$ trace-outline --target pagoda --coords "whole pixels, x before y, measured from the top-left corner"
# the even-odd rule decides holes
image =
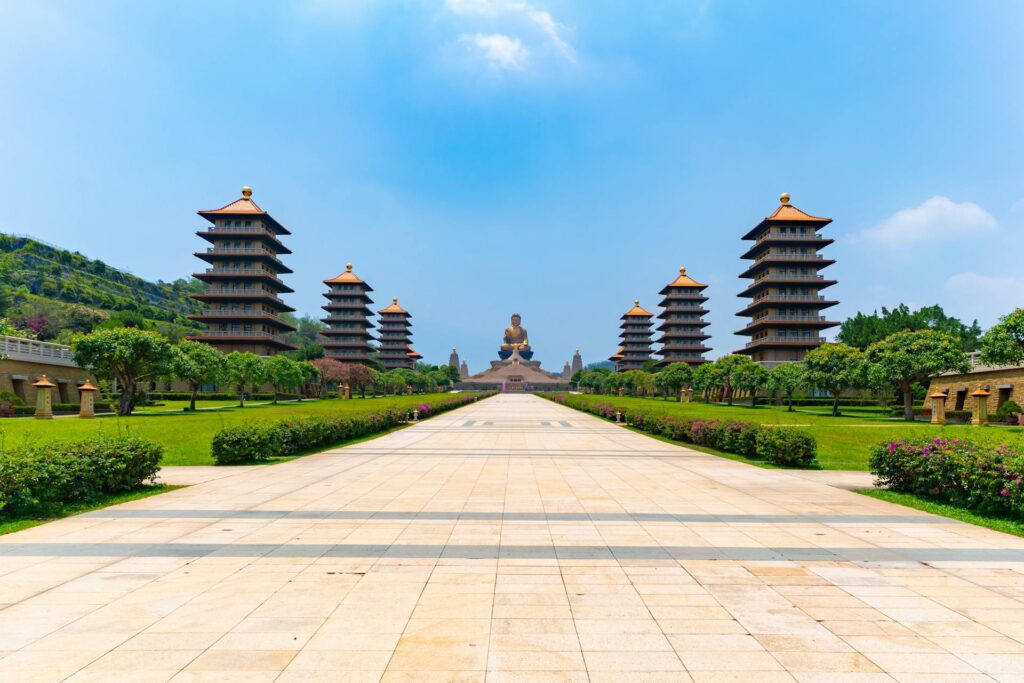
[[[571,375],[575,375],[576,372],[582,371],[583,367],[582,359],[579,348],[577,348],[572,358],[571,365]]]
[[[320,320],[329,326],[320,333],[325,339],[322,343],[326,357],[349,363],[369,364],[373,350],[371,346],[373,324],[370,319],[372,311],[369,307],[373,300],[367,295],[373,289],[355,274],[351,263],[347,263],[344,273],[323,282],[330,288],[324,295],[329,301],[322,308],[327,312],[328,316]]]
[[[219,209],[197,212],[212,225],[196,234],[211,244],[205,251],[194,254],[211,266],[205,270],[192,276],[208,285],[204,291],[190,296],[205,304],[205,311],[187,317],[206,324],[208,330],[188,338],[211,344],[223,352],[243,351],[265,356],[297,348],[283,339],[284,333],[295,330],[294,326],[280,317],[281,313],[296,310],[282,301],[280,294],[294,292],[278,276],[294,272],[281,262],[279,255],[292,253],[280,242],[280,237],[291,233],[253,201],[251,187],[242,187],[242,197]]]
[[[411,347],[410,314],[398,304],[398,300],[395,297],[390,305],[379,311],[380,317],[380,340],[379,357],[386,369],[406,368],[415,369],[417,360],[423,358]]]
[[[621,354],[621,358],[612,357],[616,371],[624,371],[642,369],[645,363],[651,359],[652,314],[641,307],[636,299],[633,307],[619,318],[623,321],[620,327],[621,348],[616,357]]]
[[[822,258],[818,251],[834,241],[821,236],[818,231],[830,223],[831,219],[812,216],[791,205],[788,192],[780,196],[781,205],[742,238],[755,242],[741,258],[754,261],[739,277],[753,280],[738,296],[752,299],[737,315],[750,318],[750,322],[735,334],[750,336],[751,341],[738,351],[769,367],[784,362],[799,362],[808,351],[824,343],[821,331],[839,324],[828,320],[820,312],[839,303],[822,295],[820,291],[835,284],[835,280],[827,280],[819,271],[833,264],[834,260]]]
[[[708,285],[699,283],[686,274],[686,268],[680,268],[678,277],[659,292],[664,298],[659,306],[665,310],[657,316],[664,321],[657,328],[662,334],[658,341],[663,347],[655,353],[663,356],[660,365],[682,362],[695,366],[707,362],[702,354],[712,350],[703,343],[711,337],[703,331],[710,323],[701,318],[710,311],[702,306],[709,299],[703,294]]]

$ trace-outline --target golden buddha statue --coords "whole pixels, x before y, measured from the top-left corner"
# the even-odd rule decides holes
[[[521,324],[521,317],[517,312],[511,316],[511,325],[505,329],[499,357],[504,360],[511,356],[513,351],[518,351],[520,356],[527,360],[532,357],[527,331]]]

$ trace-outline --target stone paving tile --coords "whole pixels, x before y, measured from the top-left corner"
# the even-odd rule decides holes
[[[190,488],[0,536],[0,681],[303,681],[362,682],[448,681],[733,682],[1024,681],[1024,540],[877,501],[828,485],[830,478],[755,468],[654,440],[531,396],[506,394],[374,440],[275,466],[180,473]]]

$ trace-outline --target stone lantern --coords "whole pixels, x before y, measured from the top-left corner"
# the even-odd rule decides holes
[[[971,425],[982,425],[987,423],[987,401],[991,393],[983,387],[980,387],[969,395],[975,399],[975,405]]]
[[[56,385],[49,380],[46,375],[42,375],[38,381],[33,384],[36,389],[36,405],[35,418],[40,419],[53,419],[52,404],[52,390]]]
[[[942,425],[946,423],[945,408],[946,394],[938,390],[934,390],[928,397],[932,402],[932,408],[931,423]]]
[[[78,388],[80,396],[80,407],[79,418],[91,418],[95,417],[95,397],[99,389],[87,380],[85,383]]]
[[[344,384],[339,386],[339,398],[346,399],[351,399],[351,390],[349,384]]]

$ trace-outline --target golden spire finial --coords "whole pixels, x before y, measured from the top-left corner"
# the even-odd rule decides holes
[[[398,299],[396,298],[398,297],[393,297],[393,304],[397,304]]]
[[[686,271],[685,267],[680,267],[679,270],[680,275],[682,276],[686,275]]]
[[[790,196],[788,192],[783,192],[780,196],[780,200],[781,204],[786,205],[790,205]]]
[[[639,306],[639,300],[634,300],[634,304],[635,306]]]
[[[252,188],[248,186],[243,186],[241,191],[243,199],[249,199],[252,194]]]
[[[351,263],[346,263],[346,271],[348,272],[352,272],[353,267]]]

